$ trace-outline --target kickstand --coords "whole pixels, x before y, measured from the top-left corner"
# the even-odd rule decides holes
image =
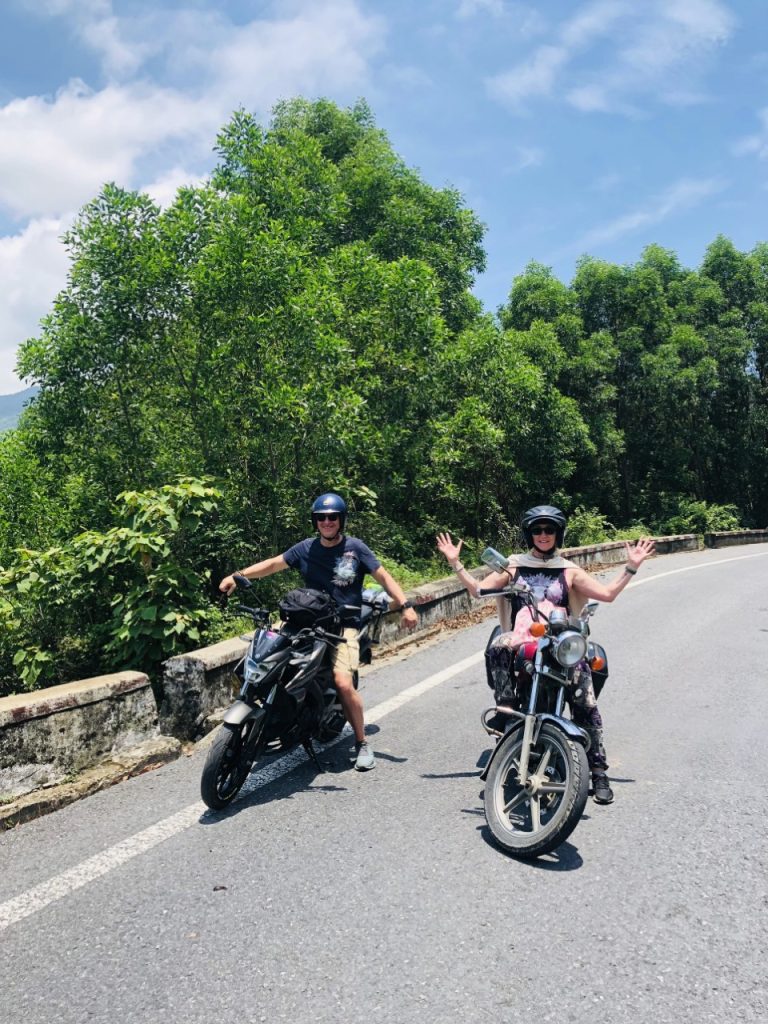
[[[313,747],[312,740],[309,738],[304,741],[302,745],[320,773],[324,773],[325,771],[321,764]]]

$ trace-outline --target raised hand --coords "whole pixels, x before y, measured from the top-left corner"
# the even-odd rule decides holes
[[[629,542],[625,542],[626,562],[629,567],[637,570],[644,561],[653,554],[655,545],[651,538],[640,538],[632,547]]]
[[[450,534],[446,532],[437,535],[437,548],[450,564],[460,559],[460,553],[463,542],[460,538],[458,544],[454,544]]]

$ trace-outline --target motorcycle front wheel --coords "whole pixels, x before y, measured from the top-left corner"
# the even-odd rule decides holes
[[[258,751],[258,745],[251,749],[250,758],[246,753],[255,729],[261,730],[263,726],[263,713],[259,716],[238,724],[225,723],[220,726],[208,752],[201,779],[201,796],[205,804],[212,810],[221,810],[234,800],[251,770],[253,763],[253,753]]]
[[[519,771],[523,737],[522,727],[513,730],[501,741],[502,747],[494,758],[486,780],[484,803],[486,819],[495,840],[506,851],[520,858],[535,858],[556,848],[570,835],[581,817],[588,797],[589,769],[585,749],[549,722],[542,727],[529,759],[529,778],[525,787],[520,784]]]

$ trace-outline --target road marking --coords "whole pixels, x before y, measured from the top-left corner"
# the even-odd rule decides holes
[[[747,555],[737,556],[699,564],[678,569],[657,573],[639,580],[634,581],[625,589],[628,591],[662,578],[678,574],[712,567],[732,562],[759,557],[764,557],[768,554],[768,550]]]
[[[154,847],[193,826],[208,809],[201,801],[196,801],[167,818],[78,864],[66,871],[0,905],[0,932],[14,924],[72,893]],[[366,713],[366,721],[373,724],[442,683],[482,661],[484,652],[478,652],[406,689],[394,697],[375,706]],[[241,790],[242,797],[272,782],[306,760],[306,754],[300,749],[287,754],[256,772]],[[352,735],[347,726],[341,736],[321,749],[328,749]]]
[[[193,826],[207,810],[202,802],[196,801],[171,816],[103,851],[64,872],[0,905],[0,931],[43,909],[163,842]],[[366,721],[373,724],[442,683],[481,662],[485,652],[478,652],[404,690],[400,693],[370,709],[366,714]],[[306,755],[300,750],[289,753],[254,773],[242,790],[243,797],[270,783],[305,761]],[[630,590],[665,577],[745,559],[766,556],[768,552],[759,552],[662,572],[634,582],[626,589]],[[351,734],[348,726],[341,736],[322,750],[341,742]]]

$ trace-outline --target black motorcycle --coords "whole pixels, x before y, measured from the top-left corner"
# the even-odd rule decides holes
[[[604,649],[589,639],[589,621],[599,604],[589,601],[579,616],[570,615],[566,609],[557,608],[545,615],[531,590],[521,581],[499,589],[481,589],[480,594],[503,596],[531,609],[534,622],[530,631],[538,639],[522,652],[523,663],[518,665],[515,676],[515,700],[486,710],[482,716],[483,727],[498,740],[481,777],[485,780],[484,806],[487,823],[498,845],[519,858],[535,858],[556,848],[570,835],[582,815],[588,796],[590,774],[586,752],[590,744],[586,732],[565,715],[570,695],[578,686],[584,661],[590,664],[596,692],[607,678],[607,662]],[[489,548],[480,557],[497,572],[508,569],[508,559]]]
[[[328,743],[340,736],[346,721],[334,684],[330,653],[333,646],[346,642],[340,634],[345,618],[361,617],[359,636],[361,665],[371,663],[372,645],[377,642],[381,618],[389,607],[386,593],[371,588],[364,590],[362,608],[338,607],[326,593],[310,590],[291,591],[280,603],[282,621],[278,628],[272,628],[269,610],[238,605],[236,609],[251,616],[256,627],[247,652],[234,671],[242,686],[237,701],[227,710],[207,755],[201,779],[201,797],[208,807],[218,811],[233,801],[256,763],[268,756],[284,752],[301,744],[321,772],[313,742]],[[250,581],[238,574],[233,577],[239,589],[252,588]],[[354,686],[358,687],[358,673],[354,672]]]

